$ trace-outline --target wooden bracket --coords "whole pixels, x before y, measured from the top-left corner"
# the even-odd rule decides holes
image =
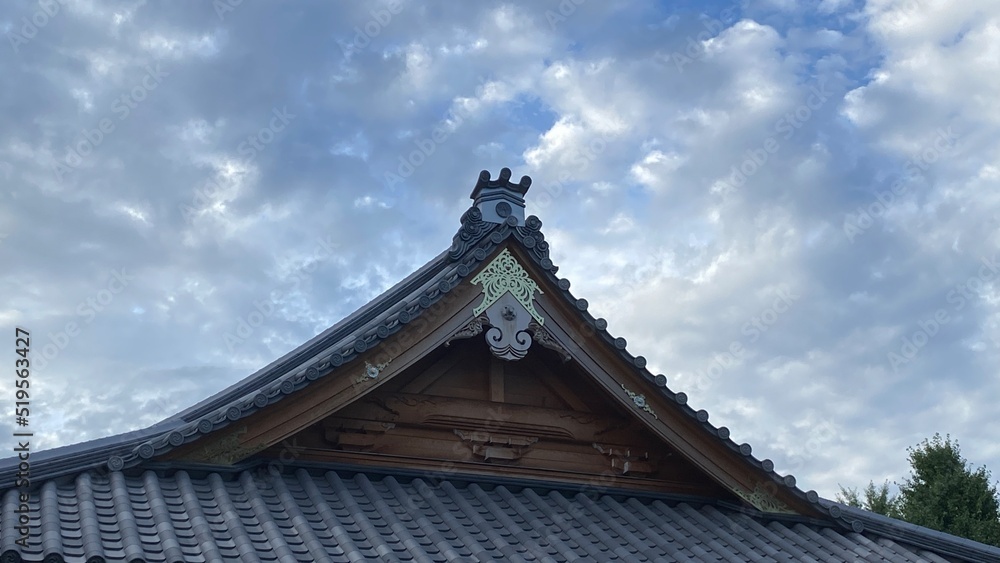
[[[488,462],[493,461],[515,461],[519,459],[538,441],[538,437],[530,437],[500,434],[479,431],[467,432],[455,429],[454,433],[469,446],[473,454]]]
[[[532,333],[535,342],[544,347],[552,350],[558,353],[561,357],[563,364],[572,359],[572,357],[567,350],[554,339],[549,332],[533,319],[529,324],[527,330]]]
[[[444,346],[446,347],[450,346],[451,342],[455,340],[470,338],[483,332],[485,326],[489,326],[489,320],[486,314],[484,313],[475,317],[455,333],[445,342]]]
[[[653,474],[655,469],[648,452],[633,451],[627,448],[625,448],[594,443],[593,447],[608,458],[612,470],[616,471],[621,475],[645,476]]]
[[[379,443],[384,435],[395,427],[395,423],[357,421],[353,420],[342,420],[338,421],[324,421],[324,438],[339,449],[350,451],[370,451]]]
[[[248,433],[247,425],[243,425],[215,444],[201,448],[201,460],[207,463],[213,464],[230,465],[266,448],[266,444],[246,445],[240,439],[243,435]]]

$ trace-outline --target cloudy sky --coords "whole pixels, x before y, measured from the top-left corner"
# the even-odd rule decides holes
[[[37,448],[48,448],[147,426],[237,381],[331,325],[448,247],[480,169],[532,176],[527,211],[541,217],[556,265],[601,317],[698,409],[807,488],[832,498],[838,486],[902,480],[908,472],[905,449],[938,432],[958,438],[968,460],[1000,472],[1000,234],[1000,5],[993,0],[776,0],[740,3],[603,1],[287,3],[68,0],[48,3],[25,0],[0,6],[0,77],[0,327],[6,335],[0,355],[12,364],[15,325],[33,334],[32,419]],[[267,322],[240,338],[236,327],[261,307]]]

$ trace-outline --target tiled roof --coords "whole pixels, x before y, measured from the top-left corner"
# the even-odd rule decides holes
[[[843,561],[940,562],[948,560],[870,533],[859,534],[792,518],[772,518],[716,504],[569,490],[556,490],[428,477],[407,479],[358,472],[352,474],[301,468],[283,473],[249,470],[228,474],[190,469],[166,473],[150,470],[134,474],[88,472],[61,482],[49,481],[33,493],[28,507],[32,526],[27,550],[16,545],[17,490],[3,495],[0,544],[3,562],[26,561],[255,561],[306,562],[414,561],[423,562],[464,561],[659,561]]]
[[[33,479],[41,480],[107,464],[114,471],[134,466],[235,422],[306,387],[331,369],[337,367],[374,347],[444,299],[447,293],[471,273],[497,248],[509,240],[517,242],[564,298],[577,309],[595,335],[613,349],[643,377],[659,388],[662,394],[709,433],[769,476],[778,485],[816,506],[819,498],[815,492],[797,489],[795,477],[776,474],[772,461],[756,459],[749,444],[738,444],[729,438],[729,429],[710,424],[708,411],[690,408],[685,393],[669,390],[664,374],[655,375],[646,370],[646,358],[629,353],[625,339],[611,335],[606,320],[589,315],[587,299],[575,298],[570,291],[570,281],[556,276],[558,269],[549,257],[549,247],[541,230],[542,222],[535,216],[529,216],[521,227],[513,217],[502,223],[485,222],[479,210],[473,206],[464,214],[451,248],[353,314],[290,353],[237,384],[161,423],[159,433],[143,433],[145,439],[106,439],[96,442],[32,455]],[[0,488],[12,486],[16,478],[17,458],[0,461]]]
[[[943,561],[920,548],[961,560],[1000,563],[1000,549],[835,504],[797,489],[794,477],[775,474],[772,462],[755,458],[749,445],[732,442],[728,428],[711,425],[707,412],[688,407],[686,394],[669,390],[665,377],[645,370],[645,358],[629,353],[626,341],[609,333],[606,321],[589,315],[587,301],[571,295],[569,280],[557,277],[538,218],[528,216],[523,225],[511,215],[502,224],[485,221],[475,206],[465,213],[451,248],[347,318],[232,387],[150,428],[81,444],[31,454],[32,499],[29,504],[32,526],[31,546],[23,552],[27,560],[82,560],[209,561],[213,560],[362,561],[379,558],[389,561],[499,560],[584,561],[633,560],[684,561]],[[706,502],[647,501],[634,496],[589,498],[569,493],[463,484],[453,479],[436,485],[422,479],[398,483],[393,479],[300,472],[279,478],[242,473],[235,479],[205,470],[164,474],[148,471],[153,458],[243,418],[303,388],[375,346],[427,311],[447,302],[447,294],[506,241],[516,242],[567,302],[576,307],[595,335],[707,432],[789,492],[810,502],[841,527],[829,529],[814,521],[774,516],[751,518],[741,509]],[[15,549],[18,457],[0,461],[0,563],[19,560],[21,552]]]

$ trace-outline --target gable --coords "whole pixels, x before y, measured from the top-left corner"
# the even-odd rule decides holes
[[[624,340],[610,338],[600,320],[586,314],[586,302],[569,296],[567,283],[539,265],[520,239],[499,243],[449,291],[449,297],[435,312],[337,369],[336,376],[321,375],[308,393],[290,396],[253,414],[229,430],[169,453],[165,459],[213,463],[234,463],[252,458],[273,459],[294,450],[297,459],[336,463],[456,471],[475,474],[507,475],[552,481],[590,483],[596,475],[617,487],[696,495],[741,502],[766,511],[818,515],[804,494],[781,490],[788,485],[775,482],[772,469],[747,464],[748,451],[724,439],[701,412],[685,411],[685,396],[666,391],[663,382],[644,370],[644,360],[626,354]],[[496,271],[506,271],[513,279],[498,279]]]
[[[728,429],[711,426],[706,412],[688,408],[684,394],[669,390],[665,377],[647,372],[644,358],[629,353],[625,341],[608,333],[607,323],[588,314],[586,300],[572,296],[569,281],[558,277],[537,217],[523,217],[523,198],[531,179],[512,185],[507,168],[496,181],[481,173],[473,207],[466,212],[450,249],[343,321],[246,380],[163,423],[120,444],[73,451],[72,456],[37,465],[41,478],[92,464],[103,454],[108,470],[119,471],[159,462],[230,465],[285,452],[289,440],[308,430],[318,436],[317,426],[355,405],[381,397],[384,402],[401,389],[386,385],[395,380],[431,379],[421,393],[463,402],[467,410],[484,410],[483,401],[547,409],[550,419],[578,415],[581,403],[604,404],[609,412],[627,416],[634,440],[608,444],[581,433],[574,448],[586,444],[612,459],[626,445],[624,458],[607,461],[611,469],[628,466],[629,479],[637,478],[645,450],[637,458],[631,448],[667,453],[686,464],[687,476],[674,481],[706,487],[718,486],[754,509],[826,517],[814,494],[795,489],[793,477],[775,474],[771,462],[754,459],[749,446],[729,441]],[[545,361],[510,370],[510,397],[505,384],[497,388],[493,368],[441,379],[429,374],[423,361],[464,339],[488,343],[489,357],[479,347],[479,357],[499,359],[514,366],[533,353],[566,359],[546,385],[538,379]],[[542,439],[544,420],[532,421],[536,436],[525,430],[517,440],[539,439],[510,465],[538,461],[537,453],[550,445]],[[493,451],[488,461],[520,454],[501,451],[486,442],[462,446],[474,452]],[[551,468],[536,465],[522,468],[536,477],[552,476]],[[411,449],[407,464],[420,459],[441,459]],[[443,424],[440,413],[415,425]],[[333,446],[344,452],[344,441],[368,439],[348,436]],[[464,432],[482,422],[466,420]],[[446,410],[459,410],[458,403],[448,403]]]
[[[731,496],[658,439],[624,409],[614,407],[571,363],[564,363],[552,350],[533,350],[519,362],[506,362],[491,356],[484,341],[470,338],[437,351],[374,391],[282,442],[258,454],[265,459],[279,459],[283,451],[294,449],[297,460],[514,477],[565,483],[594,484],[596,475],[601,486],[656,491],[716,498]]]

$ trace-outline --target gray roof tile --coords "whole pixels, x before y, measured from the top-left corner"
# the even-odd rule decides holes
[[[15,520],[17,496],[4,494],[1,537],[4,561],[79,560],[207,561],[356,562],[375,560],[430,563],[440,561],[730,561],[869,561],[906,563],[945,560],[873,533],[844,532],[800,519],[756,516],[722,505],[544,489],[417,477],[405,482],[394,477],[301,469],[288,474],[247,470],[234,475],[188,471],[96,474],[84,472],[73,480],[49,481],[31,495],[32,526],[28,549],[18,547],[9,527]]]

